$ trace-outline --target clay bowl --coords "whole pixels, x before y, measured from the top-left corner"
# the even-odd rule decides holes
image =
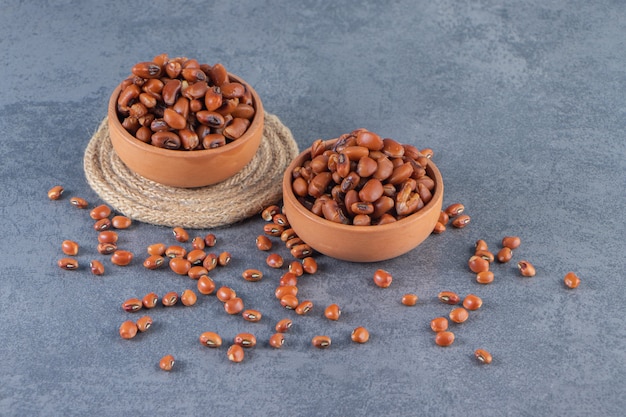
[[[119,85],[112,94],[108,105],[108,122],[110,138],[115,152],[128,168],[139,175],[154,181],[168,186],[188,188],[199,187],[215,184],[232,176],[238,172],[250,162],[257,151],[263,135],[264,121],[264,112],[261,100],[253,88],[240,78],[229,74],[231,80],[244,84],[251,91],[256,112],[246,132],[238,139],[223,146],[214,149],[189,151],[165,149],[141,142],[124,129],[117,116],[116,104],[120,89]]]
[[[358,226],[335,223],[314,214],[300,203],[293,192],[291,184],[294,167],[301,166],[310,156],[310,147],[293,160],[283,175],[283,209],[292,228],[301,239],[318,252],[337,259],[355,262],[374,262],[386,260],[400,256],[415,248],[430,235],[439,217],[442,207],[444,186],[440,172],[432,161],[427,164],[426,173],[436,182],[431,201],[415,213],[394,223],[372,226]]]

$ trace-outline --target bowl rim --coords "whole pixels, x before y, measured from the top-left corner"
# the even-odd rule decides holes
[[[407,224],[411,224],[420,220],[437,204],[439,200],[443,201],[444,184],[441,173],[433,161],[429,159],[426,170],[433,173],[435,185],[435,190],[430,201],[422,208],[418,211],[408,216],[394,222],[381,225],[357,226],[350,224],[349,225],[333,222],[315,214],[302,205],[293,191],[291,183],[292,173],[298,162],[300,166],[308,157],[310,158],[311,146],[299,154],[291,163],[286,170],[283,177],[283,194],[293,203],[295,209],[301,213],[309,220],[323,227],[331,227],[340,231],[359,234],[378,233],[404,228]],[[325,141],[327,149],[335,143],[338,139],[333,139]]]
[[[191,150],[169,149],[162,148],[140,141],[128,132],[121,124],[117,111],[117,98],[120,92],[121,82],[116,87],[109,98],[108,111],[108,122],[113,124],[122,132],[122,136],[126,142],[142,151],[172,158],[184,157],[186,159],[196,159],[205,157],[209,155],[217,155],[234,150],[245,145],[248,139],[252,136],[248,133],[256,131],[259,127],[263,130],[264,120],[264,109],[260,98],[254,88],[241,77],[228,73],[229,79],[244,84],[250,91],[254,102],[255,114],[248,128],[241,137],[222,146],[213,149]]]

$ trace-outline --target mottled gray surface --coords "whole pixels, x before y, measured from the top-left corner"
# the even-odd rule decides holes
[[[39,2],[3,1],[0,7],[0,199],[0,299],[0,415],[245,415],[350,416],[354,415],[581,416],[619,416],[626,407],[626,333],[624,323],[626,147],[624,137],[626,114],[626,9],[620,1],[398,1],[384,2],[266,1],[210,2],[51,0]],[[130,268],[114,267],[106,260],[107,275],[96,279],[84,267],[96,254],[91,219],[67,203],[73,194],[100,203],[83,176],[82,156],[88,140],[104,116],[110,92],[135,63],[163,52],[219,62],[254,85],[268,109],[292,129],[300,147],[362,127],[416,146],[433,148],[446,185],[445,203],[463,202],[473,220],[468,228],[434,236],[405,256],[375,265],[344,263],[320,256],[320,273],[301,280],[300,293],[316,305],[307,317],[297,317],[283,350],[271,350],[266,341],[276,320],[289,315],[272,296],[280,272],[270,272],[253,243],[263,224],[259,217],[215,232],[220,239],[216,250],[232,251],[233,264],[212,274],[218,284],[234,286],[246,303],[266,313],[261,323],[252,324],[225,314],[216,298],[203,296],[194,308],[153,309],[154,328],[132,341],[120,340],[116,328],[128,317],[118,306],[127,297],[192,287],[195,283],[166,271],[146,271],[139,264],[148,243],[172,240],[169,229],[139,223],[121,234],[121,245],[135,252],[138,258]],[[520,279],[513,264],[494,265],[496,280],[491,286],[478,286],[465,265],[476,239],[485,238],[493,249],[506,234],[519,234],[524,242],[513,259],[529,259],[538,267],[535,279]],[[435,299],[442,289],[481,295],[485,305],[464,324],[453,326],[458,340],[448,349],[435,346],[428,322],[450,310]],[[228,362],[224,349],[210,350],[197,343],[199,333],[208,330],[219,331],[228,342],[239,331],[255,331],[260,342],[241,365]],[[82,246],[80,272],[63,272],[56,267],[62,239],[75,238]],[[371,276],[379,266],[394,273],[394,284],[386,291],[373,286]],[[239,272],[252,265],[263,269],[269,277],[260,283],[244,283]],[[352,328],[364,324],[372,332],[369,344],[355,345],[348,339]],[[325,352],[311,348],[309,338],[318,333],[333,336],[333,346]],[[345,312],[338,323],[322,318],[324,305],[338,302]],[[163,373],[155,365],[166,352],[177,356],[175,372]],[[584,280],[577,290],[565,290],[561,277],[572,269]],[[491,366],[479,366],[471,355],[480,346],[494,354]],[[65,200],[49,202],[45,192],[58,182],[66,187]],[[415,291],[422,300],[413,309],[399,305],[400,296]]]

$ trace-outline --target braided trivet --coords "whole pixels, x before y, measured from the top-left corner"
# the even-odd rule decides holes
[[[205,229],[228,225],[245,219],[258,213],[264,208],[279,201],[282,196],[282,176],[290,161],[298,155],[298,147],[289,129],[281,123],[277,116],[266,113],[263,137],[254,158],[239,172],[232,177],[214,185],[190,189],[166,186],[147,179],[129,170],[119,158],[113,149],[108,132],[107,118],[104,119],[88,144],[84,156],[84,168],[87,181],[96,193],[108,204],[117,211],[135,220],[152,224],[174,227],[178,226],[195,229]]]

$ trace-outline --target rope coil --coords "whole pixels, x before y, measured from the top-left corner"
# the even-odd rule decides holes
[[[110,140],[106,116],[86,146],[83,163],[87,182],[103,201],[119,212],[135,220],[156,225],[172,227],[177,226],[194,229],[206,229],[229,225],[253,216],[269,205],[277,203],[282,197],[282,179],[284,171],[299,152],[291,131],[274,115],[266,113],[263,138],[255,156],[240,172],[220,183],[204,187],[190,189],[166,186],[143,177],[129,170],[114,151]]]

